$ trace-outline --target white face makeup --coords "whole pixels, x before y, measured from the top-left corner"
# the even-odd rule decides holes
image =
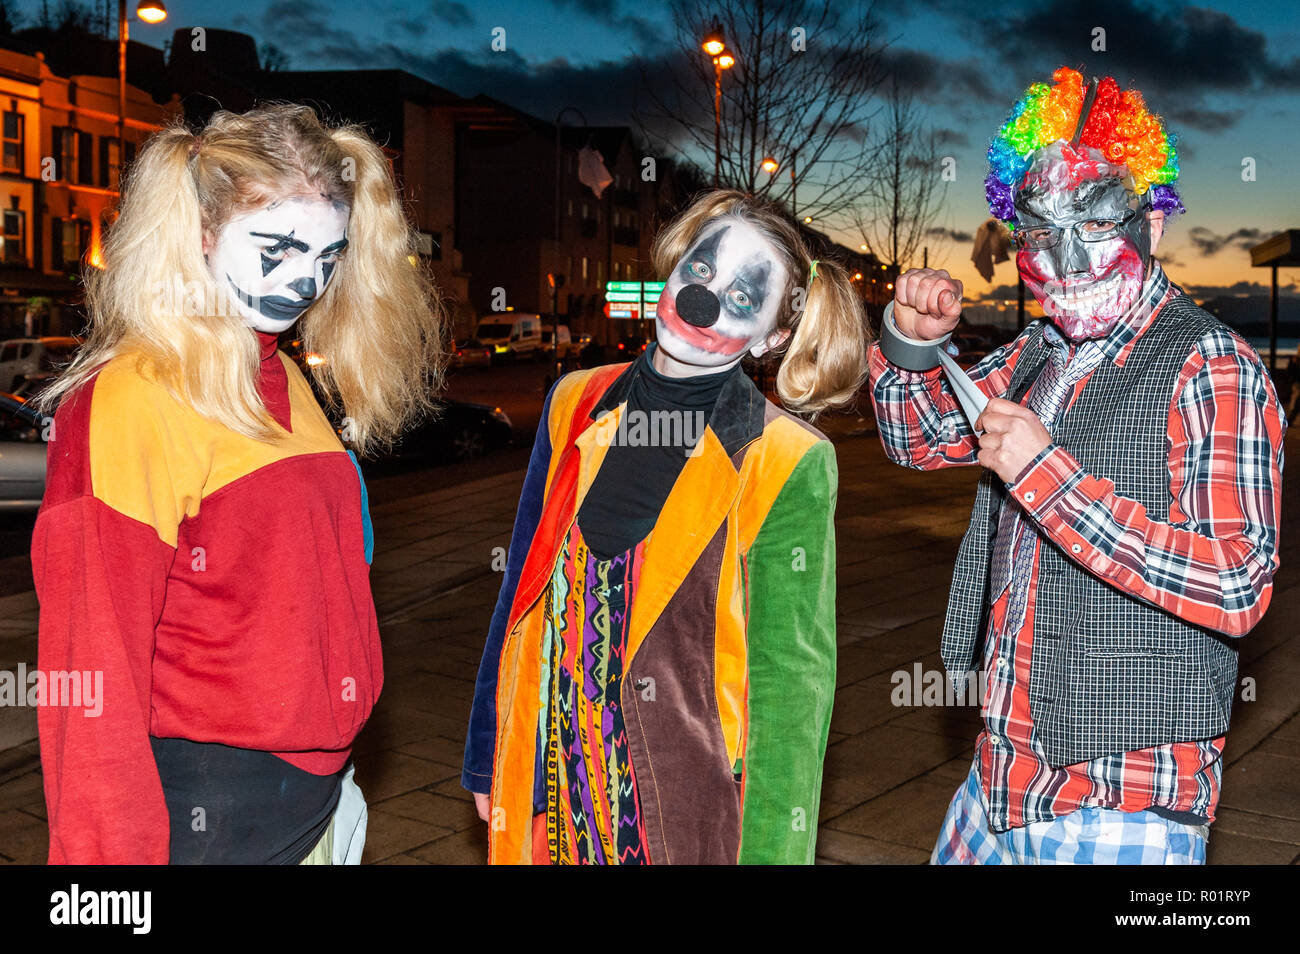
[[[736,216],[722,216],[707,226],[668,277],[656,313],[657,350],[671,360],[671,369],[679,376],[715,371],[738,362],[747,350],[759,357],[773,346],[768,340],[776,327],[788,281],[787,269],[767,238],[748,222]]]
[[[259,332],[278,333],[290,327],[304,311],[320,297],[346,247],[349,207],[315,193],[288,197],[225,223],[206,256],[214,280],[229,293],[244,321]]]

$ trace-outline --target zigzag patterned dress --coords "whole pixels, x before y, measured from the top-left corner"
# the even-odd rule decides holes
[[[546,832],[551,864],[646,864],[645,835],[624,725],[620,693],[624,673],[629,613],[640,571],[645,541],[610,559],[600,560],[587,548],[576,520],[558,556],[546,597],[539,735],[545,742]]]

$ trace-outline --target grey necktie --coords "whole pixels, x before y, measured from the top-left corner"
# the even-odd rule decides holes
[[[990,572],[990,601],[995,602],[1010,585],[1011,589],[1004,630],[1014,634],[1023,624],[1027,605],[1028,585],[1032,571],[1034,547],[1038,534],[1036,528],[1023,518],[1020,504],[1008,496],[1000,512]],[[1031,388],[1027,405],[1042,421],[1049,432],[1053,430],[1067,399],[1078,382],[1098,366],[1104,355],[1100,342],[1094,339],[1083,342],[1068,361],[1068,344],[1053,333],[1049,340],[1053,347],[1046,364]]]

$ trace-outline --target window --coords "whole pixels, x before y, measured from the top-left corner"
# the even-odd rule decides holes
[[[93,138],[91,133],[77,130],[77,173],[76,180],[78,184],[87,185],[94,185]]]
[[[78,219],[52,219],[53,239],[51,248],[52,268],[59,271],[69,270],[77,267],[89,245],[91,222]]]
[[[589,218],[588,211],[588,205],[584,202],[581,207],[581,218],[585,219]]]
[[[100,171],[100,183],[106,188],[115,190],[119,188],[121,168],[119,142],[115,136],[101,136],[100,141],[99,157]]]
[[[613,224],[616,228],[621,226],[621,219],[619,211],[615,210],[613,220]]]
[[[573,216],[574,208],[572,199],[567,199],[567,216],[571,218]]]
[[[604,283],[604,261],[597,261],[597,287],[600,288]]]
[[[612,266],[612,280],[619,280],[620,265],[618,262],[614,262]]]
[[[55,176],[56,180],[65,181],[71,181],[76,167],[76,130],[69,127],[55,126],[53,132],[54,157],[56,162]]]
[[[588,264],[588,257],[583,256],[581,260],[581,270],[582,280],[585,285],[589,279]]]
[[[1,165],[4,171],[15,172],[21,175],[24,171],[25,118],[20,112],[6,110],[3,115],[2,134],[3,149]]]
[[[0,236],[3,245],[0,257],[4,264],[18,264],[25,263],[26,258],[25,235],[25,213],[19,210],[5,210],[3,214],[3,232]]]

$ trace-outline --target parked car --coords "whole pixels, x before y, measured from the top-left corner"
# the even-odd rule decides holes
[[[576,354],[580,347],[573,342],[569,327],[565,325],[554,326],[550,325],[542,325],[540,348],[546,358],[563,361],[572,354]]]
[[[617,343],[618,356],[617,361],[634,360],[648,348],[649,339],[643,336],[626,336]]]
[[[479,404],[444,399],[440,401],[437,410],[403,435],[387,456],[404,459],[415,459],[430,463],[470,460],[509,446],[513,440],[513,425],[502,409]]]
[[[0,393],[0,511],[32,511],[39,508],[44,493],[46,470],[46,445],[43,440],[44,418],[19,398],[7,393]]]
[[[9,339],[0,344],[0,388],[11,392],[26,375],[56,371],[72,359],[81,343],[77,337],[51,337]]]
[[[455,368],[482,366],[490,365],[492,358],[492,348],[488,346],[476,338],[467,338],[454,343],[450,352],[450,365]]]
[[[527,313],[503,312],[482,318],[474,337],[493,349],[493,361],[514,361],[526,358],[535,359],[540,356],[541,344],[541,318],[539,314]]]
[[[11,393],[25,402],[29,402],[40,394],[58,378],[58,374],[54,372],[40,372],[40,373],[24,375],[17,383]]]

